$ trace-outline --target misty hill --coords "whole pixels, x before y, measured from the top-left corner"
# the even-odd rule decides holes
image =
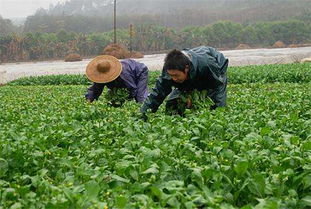
[[[295,19],[302,19],[304,22],[311,14],[311,0],[117,0],[117,14],[118,18],[117,23],[117,28],[128,28],[130,23],[136,25],[151,24],[180,29],[189,26],[205,26],[219,21],[226,20],[245,24],[249,25],[258,22],[285,21]],[[41,9],[37,11],[35,15],[28,17],[24,25],[24,32],[56,32],[62,29],[70,31],[86,33],[95,32],[103,32],[112,30],[113,26],[113,0],[71,0],[66,2],[52,7],[48,10]]]
[[[183,24],[188,24],[192,24],[194,19],[196,23],[199,18],[193,18],[200,15],[201,15],[202,19],[210,23],[220,20],[230,20],[240,22],[251,21],[267,21],[288,19],[298,15],[311,9],[311,0],[117,0],[118,14],[120,16],[138,16],[151,17],[159,19],[166,25],[171,26],[175,25],[180,26],[178,22],[172,23],[168,20],[175,20],[168,17],[182,16]],[[111,17],[113,12],[113,0],[71,0],[55,6],[45,12],[49,15],[75,15],[90,16]],[[187,19],[186,23],[183,21]]]

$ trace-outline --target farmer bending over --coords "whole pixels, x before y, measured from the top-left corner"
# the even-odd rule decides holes
[[[94,82],[92,86],[88,88],[87,92],[85,96],[87,101],[92,102],[95,100],[97,100],[102,93],[105,86],[109,87],[108,94],[117,89],[126,89],[128,93],[128,98],[137,100],[135,101],[141,103],[146,99],[148,94],[148,90],[147,86],[148,80],[148,68],[143,64],[135,61],[131,59],[127,59],[120,61],[116,58],[112,56],[105,55],[94,58],[89,64],[86,69],[86,74],[89,80]]]
[[[207,94],[215,104],[209,108],[214,109],[226,106],[226,95],[228,59],[224,57],[224,55],[213,48],[205,46],[201,46],[193,49],[188,49],[181,51],[177,50],[173,50],[167,54],[161,76],[157,80],[155,87],[146,100],[141,108],[144,117],[149,108],[152,112],[156,112],[158,108],[163,102],[165,98],[169,95],[166,105],[166,110],[172,110],[179,107],[181,101],[180,97],[185,93],[196,89],[197,91],[207,90]],[[191,106],[192,101],[188,101],[182,105]],[[175,87],[173,92],[171,87]]]

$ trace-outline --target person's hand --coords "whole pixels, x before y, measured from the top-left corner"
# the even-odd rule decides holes
[[[186,104],[187,108],[191,108],[192,106],[192,102],[190,98],[188,98],[186,102]]]
[[[93,102],[89,99],[86,99],[87,103],[90,104]]]

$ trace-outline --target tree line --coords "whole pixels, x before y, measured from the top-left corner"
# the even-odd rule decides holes
[[[134,26],[132,37],[132,41],[130,41],[130,34],[128,29],[120,29],[117,31],[118,43],[130,48],[130,43],[132,43],[132,49],[136,51],[146,52],[166,50],[176,48],[180,49],[193,47],[201,45],[207,45],[219,48],[233,48],[242,43],[247,44],[253,47],[265,47],[270,46],[278,40],[282,41],[286,44],[298,44],[311,42],[311,26],[310,21],[296,20],[287,20],[289,21],[263,22],[251,24],[244,24],[228,21],[221,21],[210,25],[198,27],[187,27],[180,29],[171,28],[152,24],[147,24]],[[56,33],[38,32],[32,32],[21,34],[14,33],[7,35],[0,35],[0,59],[2,62],[50,59],[63,59],[68,53],[78,53],[84,57],[97,55],[101,54],[105,46],[113,42],[113,32],[95,32],[87,34],[61,30]],[[306,16],[307,20],[311,16]]]

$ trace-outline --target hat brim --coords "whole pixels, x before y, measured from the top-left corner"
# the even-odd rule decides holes
[[[86,75],[88,79],[96,83],[108,83],[114,80],[121,74],[122,70],[122,65],[120,61],[116,58],[112,56],[106,55],[101,55],[103,56],[98,56],[96,57],[87,65],[86,70]],[[98,64],[104,60],[109,62],[111,66],[108,72],[100,72],[97,67]]]

